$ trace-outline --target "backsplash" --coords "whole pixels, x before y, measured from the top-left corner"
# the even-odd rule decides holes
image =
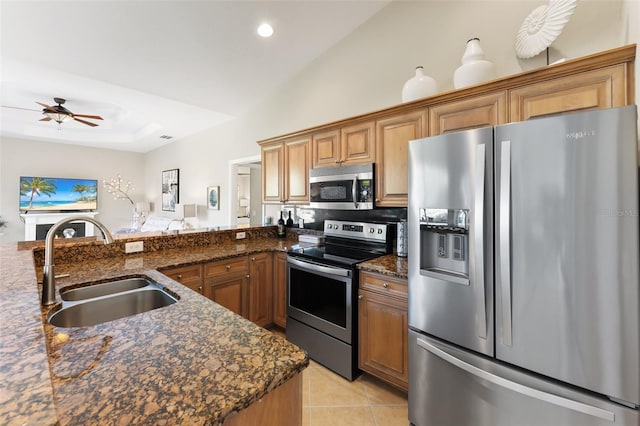
[[[403,219],[407,219],[407,208],[378,208],[370,210],[359,210],[357,211],[351,210],[316,209],[306,208],[303,206],[293,206],[284,208],[285,212],[291,211],[295,224],[301,217],[304,221],[304,229],[323,230],[323,223],[325,219],[336,220],[342,220],[360,222],[397,222]]]

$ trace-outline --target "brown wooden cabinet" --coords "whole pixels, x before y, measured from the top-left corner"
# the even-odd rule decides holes
[[[407,203],[408,182],[407,178],[408,140],[467,129],[520,121],[561,113],[600,108],[616,107],[634,104],[635,88],[634,75],[636,45],[626,46],[501,78],[480,84],[393,106],[389,108],[326,124],[259,142],[263,157],[263,197],[266,203],[290,201],[304,204],[308,202],[308,177],[303,170],[290,171],[293,156],[286,148],[286,143],[309,143],[312,147],[313,156],[305,157],[304,148],[296,152],[300,166],[306,161],[316,167],[376,160],[376,207],[405,207]],[[301,185],[295,190],[288,189],[296,181]]]
[[[249,256],[249,306],[248,319],[260,326],[264,327],[270,325],[273,321],[273,305],[272,301],[273,295],[273,259],[271,253],[260,253]]]
[[[284,190],[284,143],[275,143],[267,146],[263,146],[261,151],[262,163],[262,191],[264,203],[280,203],[285,199]]]
[[[626,64],[612,66],[583,72],[579,74],[556,78],[546,81],[510,89],[510,121],[521,121],[560,113],[581,111],[592,109],[617,107],[627,105],[629,101],[626,86]]]
[[[286,253],[278,252],[273,255],[273,322],[284,329],[286,326],[287,308],[286,303],[286,289],[287,257]]]
[[[249,268],[248,257],[246,256],[237,257],[208,263],[204,265],[204,293],[206,297],[242,316],[248,317]]]
[[[507,122],[507,98],[505,90],[481,96],[439,104],[429,108],[429,136],[438,135],[450,132],[503,124]]]
[[[161,272],[170,278],[203,295],[203,286],[204,282],[203,277],[203,264],[198,264],[196,265],[192,265],[169,268],[159,271]]]
[[[309,203],[309,183],[310,153],[310,137],[306,136],[282,141],[277,141],[262,146],[262,184],[263,202],[269,204],[279,203],[304,204]]]
[[[312,139],[312,165],[314,168],[319,167],[335,166],[339,165],[340,159],[340,132],[338,128],[313,134]]]
[[[408,390],[408,333],[407,280],[361,271],[360,275],[359,306],[358,322],[359,332],[359,368],[404,390]]]
[[[372,121],[353,123],[343,127],[313,134],[312,141],[312,164],[314,168],[319,167],[331,167],[363,163],[371,163],[375,161],[375,123]]]
[[[408,193],[408,174],[407,170],[408,156],[408,142],[413,139],[421,138],[427,135],[427,125],[428,119],[426,110],[420,110],[392,116],[376,121],[376,176],[375,185],[376,197],[375,204],[379,207],[402,207],[407,205]]]
[[[284,143],[285,151],[285,165],[284,169],[285,185],[285,200],[289,203],[309,203],[309,180],[310,158],[310,137],[306,136],[289,140]]]

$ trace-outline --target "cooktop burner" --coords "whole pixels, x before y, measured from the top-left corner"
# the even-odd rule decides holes
[[[392,252],[391,244],[392,238],[388,224],[377,224],[358,222],[351,222],[331,220],[324,223],[325,246],[303,248],[295,246],[287,253],[292,256],[304,258],[326,264],[351,267],[356,264]]]

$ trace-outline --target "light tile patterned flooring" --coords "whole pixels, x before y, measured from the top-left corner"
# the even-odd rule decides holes
[[[408,426],[408,406],[406,393],[391,386],[368,374],[364,373],[352,382],[347,380],[318,363],[311,360],[308,368],[303,371],[303,426]],[[284,333],[276,329],[272,332],[284,337]]]

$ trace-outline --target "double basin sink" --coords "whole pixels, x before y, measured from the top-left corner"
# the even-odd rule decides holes
[[[73,288],[66,287],[60,290],[60,295],[63,301],[48,315],[48,323],[58,327],[82,327],[95,325],[171,305],[177,302],[177,298],[170,294],[160,285],[142,277],[136,277]]]

